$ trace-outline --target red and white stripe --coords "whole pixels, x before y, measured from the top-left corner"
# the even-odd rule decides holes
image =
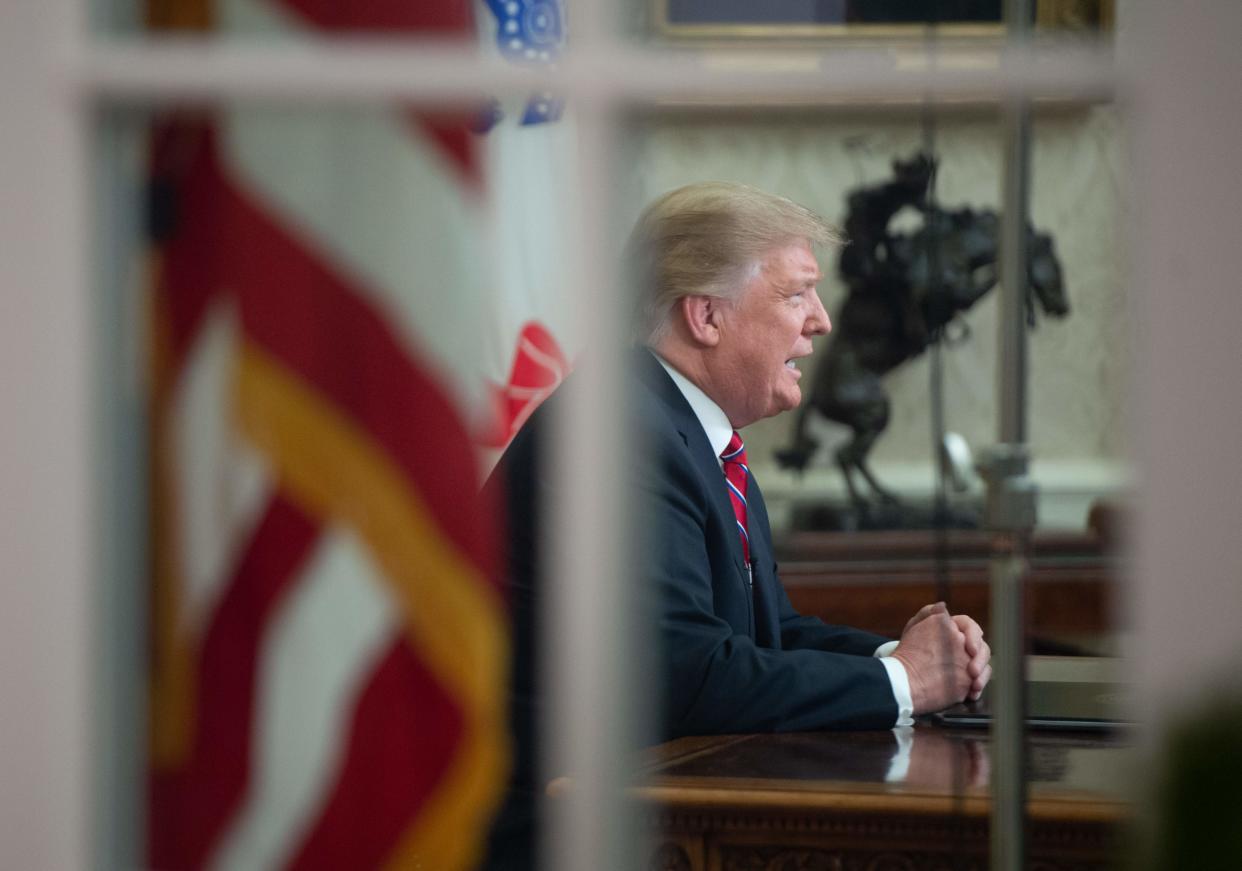
[[[157,137],[155,165],[178,185],[179,230],[160,252],[156,304],[164,383],[155,387],[156,541],[163,608],[157,607],[153,761],[150,782],[150,862],[157,868],[367,868],[419,859],[409,846],[438,841],[418,827],[447,801],[474,810],[451,818],[475,824],[446,837],[477,840],[503,774],[491,760],[464,776],[462,759],[499,740],[499,708],[453,682],[435,641],[419,638],[417,594],[404,584],[375,530],[388,520],[369,507],[314,498],[318,482],[292,481],[280,438],[239,421],[237,377],[254,353],[352,433],[361,458],[374,456],[444,540],[437,548],[488,587],[492,571],[489,530],[472,503],[474,461],[465,439],[452,437],[450,419],[480,419],[487,405],[479,369],[482,313],[488,290],[477,240],[483,236],[479,177],[462,127],[428,120],[401,107],[339,110],[264,108],[223,110],[212,124],[174,120]],[[229,31],[473,30],[462,4],[227,0],[219,6],[219,24]],[[442,853],[465,868],[473,848],[441,843]],[[494,678],[504,670],[489,648],[477,653]],[[343,493],[330,465],[323,467],[324,492]],[[472,601],[499,602],[494,588],[471,591]],[[480,624],[500,627],[490,609]]]

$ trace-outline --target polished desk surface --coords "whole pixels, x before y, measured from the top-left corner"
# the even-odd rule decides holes
[[[650,867],[687,869],[800,868],[867,868],[889,854],[902,858],[897,864],[874,867],[939,867],[952,854],[956,867],[986,868],[991,766],[990,739],[985,729],[949,728],[923,721],[901,730],[686,737],[650,749],[634,792],[659,834],[659,852]],[[1130,817],[1132,787],[1139,779],[1124,734],[1031,731],[1027,734],[1029,847],[1040,868],[1105,868],[1115,859],[1121,824]],[[1045,677],[1061,667],[1050,659],[1032,670]],[[1066,680],[1083,678],[1082,664],[1067,671]],[[908,744],[908,757],[900,759],[902,743]]]
[[[901,744],[893,732],[800,733],[683,738],[655,748],[636,792],[651,801],[739,807],[849,808],[987,814],[989,804],[990,748],[986,730],[948,729],[922,722],[909,729],[908,764],[893,766]],[[1117,820],[1126,816],[1129,750],[1114,737],[1091,734],[1044,732],[1028,736],[1028,804],[1031,817]]]

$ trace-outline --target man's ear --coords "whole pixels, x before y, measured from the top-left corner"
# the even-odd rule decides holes
[[[706,347],[713,347],[720,342],[720,319],[724,302],[721,298],[705,295],[692,295],[680,298],[677,303],[690,335],[695,342]]]

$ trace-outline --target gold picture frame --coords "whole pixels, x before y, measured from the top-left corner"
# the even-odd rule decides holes
[[[761,21],[762,12],[772,10],[774,4],[765,4],[759,0],[752,5],[752,10],[761,20],[731,21],[723,18],[719,11],[721,5],[710,0],[650,0],[652,29],[656,37],[665,41],[837,41],[850,42],[907,41],[925,38],[928,25],[923,21],[872,23],[849,23],[797,22],[786,20]],[[1113,29],[1115,0],[1035,0],[1035,25],[1042,30],[1085,32],[1100,32]],[[1005,35],[1002,21],[981,21],[947,20],[935,25],[936,36],[948,39],[978,39],[999,40]],[[697,17],[692,21],[675,17],[677,6],[695,5]]]

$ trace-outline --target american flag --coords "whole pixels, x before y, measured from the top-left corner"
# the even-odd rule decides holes
[[[160,118],[151,137],[151,637],[148,861],[153,868],[471,868],[508,769],[503,698],[508,638],[489,511],[475,502],[479,468],[468,433],[485,412],[478,323],[490,288],[476,249],[486,217],[478,158],[464,123],[395,107],[343,109],[231,107],[206,117],[181,113]],[[181,2],[153,7],[150,23],[282,36],[365,31],[475,33],[469,5],[447,2],[222,0],[214,8]]]

